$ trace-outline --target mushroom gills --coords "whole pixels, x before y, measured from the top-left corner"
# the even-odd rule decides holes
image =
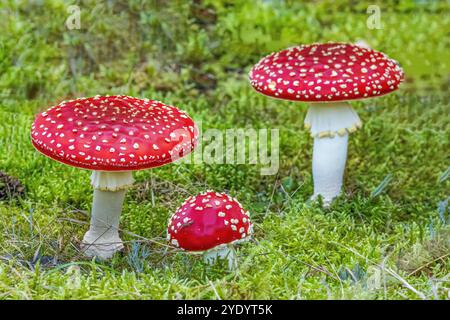
[[[131,171],[121,172],[106,172],[94,171],[92,175],[91,180],[94,190],[90,227],[88,231],[85,235],[82,242],[82,249],[85,255],[89,257],[97,257],[101,259],[108,259],[112,257],[114,253],[123,249],[123,243],[119,236],[119,222],[126,191],[127,188],[133,183],[133,179]]]
[[[219,246],[221,247],[211,249],[205,252],[203,257],[206,264],[213,265],[219,260],[227,260],[229,270],[231,270],[236,269],[238,264],[237,261],[237,256],[235,248],[231,245],[226,245],[222,246]]]
[[[310,103],[304,122],[305,127],[310,130],[312,137],[317,137],[321,138],[326,137],[342,136],[355,131],[362,126],[361,120],[349,103],[345,102],[331,102],[329,103]]]

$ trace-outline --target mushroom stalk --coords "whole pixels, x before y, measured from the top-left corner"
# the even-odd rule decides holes
[[[305,126],[311,130],[311,134],[314,138],[313,157],[312,169],[314,184],[314,193],[311,199],[317,199],[318,195],[322,196],[324,205],[327,206],[331,203],[333,199],[339,195],[341,191],[347,156],[348,135],[361,127],[361,122],[358,116],[351,106],[346,102],[334,102],[332,103],[315,103],[310,105],[305,121]]]
[[[229,245],[227,245],[217,249],[212,249],[205,252],[203,257],[206,264],[213,265],[220,259],[223,260],[227,260],[229,270],[233,270],[233,269],[237,268],[237,257],[236,252],[233,246]]]
[[[110,172],[94,171],[91,176],[91,180],[94,191],[90,228],[83,238],[82,247],[84,254],[89,257],[97,257],[101,259],[108,259],[112,257],[114,253],[123,249],[123,243],[119,236],[119,222],[126,191],[127,188],[132,185],[133,179],[131,171],[121,172]]]
[[[319,138],[315,136],[314,140],[313,155],[312,168],[314,184],[314,192],[313,199],[316,199],[320,194],[322,197],[324,206],[326,206],[330,204],[332,200],[340,194],[343,180],[347,155],[348,133],[342,136],[328,137]]]

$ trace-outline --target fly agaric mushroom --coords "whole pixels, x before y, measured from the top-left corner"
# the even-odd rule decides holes
[[[347,155],[348,135],[362,126],[360,119],[348,102],[350,100],[364,99],[382,95],[395,91],[403,80],[404,75],[402,70],[396,62],[382,53],[369,48],[351,44],[339,43],[302,45],[271,54],[259,61],[252,69],[249,74],[251,85],[259,92],[272,97],[287,100],[309,102],[309,107],[304,123],[314,139],[313,158],[312,168],[314,183],[314,199],[321,194],[325,205],[329,205],[332,200],[340,194]]]
[[[167,232],[168,239],[172,245],[183,249],[192,252],[204,253],[204,261],[212,265],[219,258],[228,260],[228,265],[230,269],[237,266],[237,260],[233,244],[246,240],[251,236],[253,230],[253,226],[249,216],[249,212],[243,209],[242,205],[235,199],[224,193],[219,193],[212,191],[207,191],[196,196],[188,198],[176,211],[169,220]]]
[[[94,191],[90,228],[83,238],[82,245],[85,255],[91,257],[96,256],[102,259],[107,259],[124,246],[118,232],[119,219],[126,191],[133,183],[132,171],[146,169],[165,165],[192,151],[196,145],[198,132],[192,119],[184,112],[174,107],[152,100],[118,95],[120,96],[97,96],[90,98],[84,98],[63,102],[38,115],[32,125],[31,134],[31,142],[39,152],[55,160],[74,167],[92,170],[91,181]]]

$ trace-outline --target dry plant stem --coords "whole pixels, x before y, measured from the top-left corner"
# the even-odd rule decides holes
[[[92,175],[91,180],[94,190],[90,227],[88,231],[83,238],[82,247],[84,254],[88,257],[97,257],[104,260],[112,257],[115,253],[123,248],[123,243],[119,236],[119,222],[126,191],[126,190],[133,182],[132,174],[130,171],[124,172],[106,172],[94,171]]]

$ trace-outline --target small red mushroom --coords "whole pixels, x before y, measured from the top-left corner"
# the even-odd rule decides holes
[[[132,171],[158,167],[172,162],[189,153],[196,147],[198,132],[192,119],[183,111],[158,101],[119,95],[117,96],[97,96],[90,98],[82,98],[62,102],[37,116],[31,128],[31,140],[34,147],[43,154],[55,160],[68,165],[93,171],[91,178],[94,194],[90,228],[83,240],[83,248],[86,255],[106,259],[124,247],[117,231],[126,189],[133,184]]]
[[[217,258],[227,258],[230,269],[236,266],[237,262],[233,244],[246,240],[252,235],[253,226],[248,213],[237,200],[224,193],[218,193],[211,190],[193,197],[189,197],[176,211],[169,220],[167,232],[167,236],[170,243],[175,246],[191,252],[203,252],[205,261],[211,264],[215,262]]]
[[[384,54],[364,46],[342,43],[326,43],[297,46],[268,55],[259,61],[252,69],[249,74],[251,84],[258,92],[271,97],[287,100],[309,102],[309,107],[305,120],[305,127],[309,129],[314,139],[313,164],[314,188],[313,198],[321,195],[326,205],[340,193],[347,155],[348,135],[362,126],[361,121],[356,113],[347,101],[370,98],[387,94],[398,89],[399,84],[403,81],[404,75],[402,70],[396,61],[391,59]]]

